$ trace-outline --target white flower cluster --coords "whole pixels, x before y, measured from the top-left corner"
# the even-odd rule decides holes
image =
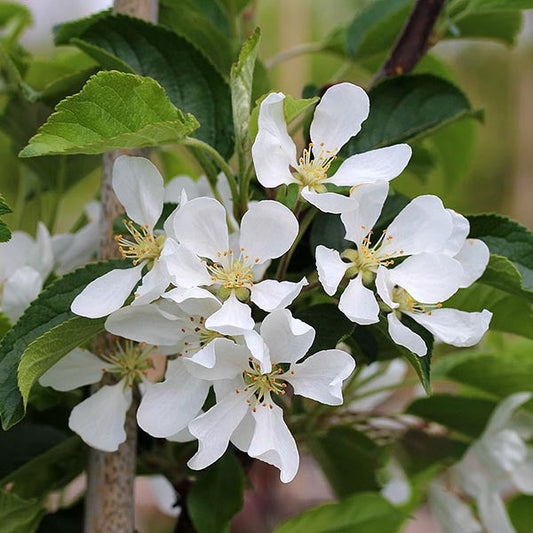
[[[123,156],[115,161],[112,185],[129,218],[124,223],[128,235],[115,237],[122,255],[133,262],[131,268],[113,270],[89,284],[72,303],[74,313],[91,318],[106,317],[105,328],[111,333],[129,340],[113,354],[99,357],[83,350],[75,350],[46,373],[39,381],[62,391],[101,381],[102,371],[115,376],[114,384],[105,385],[71,412],[70,425],[90,446],[112,452],[125,440],[124,419],[132,400],[132,384],[139,384],[142,396],[136,418],[140,427],[153,436],[173,440],[198,440],[198,451],[189,461],[190,468],[202,469],[219,459],[231,443],[241,450],[280,469],[282,482],[293,479],[300,463],[296,443],[282,416],[293,393],[330,405],[342,405],[342,383],[354,372],[354,357],[337,348],[308,355],[316,331],[287,310],[307,283],[305,276],[298,282],[268,279],[270,261],[283,257],[300,237],[298,219],[283,203],[266,199],[253,204],[238,223],[221,203],[209,196],[188,197],[195,189],[182,178],[166,190],[157,168],[147,159]],[[361,88],[344,82],[328,89],[317,107],[310,131],[312,143],[299,160],[283,117],[283,94],[269,94],[260,107],[258,135],[251,150],[259,182],[267,188],[298,182],[302,199],[325,212],[340,214],[354,248],[341,252],[320,246],[316,250],[318,276],[327,294],[333,296],[342,285],[339,308],[351,321],[364,325],[378,322],[380,309],[387,314],[391,339],[420,355],[427,353],[424,341],[400,321],[401,314],[409,315],[432,332],[440,340],[460,346],[476,344],[487,328],[491,313],[466,313],[441,307],[441,302],[482,275],[488,259],[488,250],[482,242],[467,239],[469,228],[467,219],[443,207],[438,197],[424,196],[413,200],[377,240],[372,233],[388,192],[388,181],[400,174],[410,160],[411,148],[402,144],[346,158],[331,178],[327,173],[342,146],[359,131],[369,112],[368,98]],[[167,355],[164,379],[154,383],[146,378],[153,353]],[[159,226],[165,199],[180,200],[176,210]],[[350,196],[330,188],[352,186]],[[264,318],[257,324],[251,313]],[[215,398],[207,397],[212,386]]]

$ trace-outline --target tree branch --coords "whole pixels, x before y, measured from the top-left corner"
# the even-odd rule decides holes
[[[372,82],[372,86],[385,77],[395,76],[411,72],[430,46],[430,38],[433,28],[446,0],[417,0],[416,4],[400,36],[389,57]]]

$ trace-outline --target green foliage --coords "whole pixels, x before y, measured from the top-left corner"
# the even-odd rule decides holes
[[[171,104],[161,87],[153,80],[130,74],[115,72],[100,72],[91,78],[84,87],[81,92],[60,102],[56,111],[40,129],[38,133],[20,153],[20,157],[33,157],[41,155],[79,153],[95,154],[118,148],[136,148],[180,141],[199,126],[196,119],[190,115],[185,115]]]
[[[379,490],[380,486],[377,479],[377,472],[385,463],[385,449],[379,446],[365,434],[350,427],[344,426],[331,426],[324,435],[311,437],[309,444],[312,454],[320,465],[336,495],[340,498],[356,492]]]
[[[231,155],[233,148],[233,132],[231,110],[231,98],[229,86],[210,61],[204,57],[198,49],[187,40],[166,28],[126,16],[105,13],[95,16],[64,24],[60,28],[56,36],[56,44],[74,44],[95,60],[102,68],[119,70],[153,78],[164,88],[171,102],[185,113],[191,113],[200,122],[200,127],[196,133],[199,139],[205,141],[226,156]],[[155,116],[152,120],[157,121]]]
[[[34,533],[37,529],[40,521],[45,512],[42,507],[42,503],[37,499],[26,500],[21,498],[15,494],[0,489],[0,521],[3,533]]]
[[[11,233],[9,229],[5,223],[0,219],[0,242],[5,242],[9,241],[11,237]],[[0,194],[0,217],[7,214],[12,212],[11,210],[5,201],[4,197]],[[4,329],[1,327],[0,325],[0,329]],[[4,321],[2,318],[2,322]]]
[[[89,264],[57,280],[41,293],[37,299],[31,304],[13,328],[9,331],[0,344],[0,416],[2,420],[2,428],[7,429],[21,420],[24,415],[22,398],[17,383],[17,371],[20,359],[22,355],[31,343],[56,326],[76,317],[70,310],[71,303],[87,284],[115,268],[127,268],[131,265],[124,261],[115,260]]]
[[[26,407],[31,389],[35,382],[50,368],[72,350],[90,340],[104,330],[105,319],[90,319],[82,317],[75,317],[56,326],[42,335],[30,344],[21,356],[18,371],[18,386],[24,402],[24,407]]]
[[[415,75],[399,76],[384,80],[369,92],[371,105],[368,119],[364,122],[360,133],[349,141],[340,153],[345,157],[361,152],[415,139],[432,134],[440,128],[466,117],[477,116],[472,106],[462,91],[449,82],[432,75],[421,74]]]
[[[488,399],[453,395],[449,394],[435,394],[430,397],[415,399],[408,407],[406,412],[420,417],[430,421],[436,422],[457,432],[471,439],[475,439],[479,437],[483,431],[493,410],[496,406],[495,402]]]
[[[28,8],[18,3],[12,2],[3,2],[0,3],[0,28],[2,31],[0,40],[9,45],[14,44],[26,28],[32,24],[32,15]]]
[[[260,31],[257,29],[243,45],[240,52],[238,62],[233,65],[231,69],[230,82],[232,102],[233,120],[235,131],[235,141],[237,149],[242,151],[250,149],[250,138],[248,129],[251,110],[251,102],[254,73],[260,37]]]
[[[533,496],[522,494],[514,497],[507,503],[507,511],[512,524],[516,531],[516,533],[529,533],[533,522]]]
[[[238,460],[233,453],[227,452],[224,456],[211,466],[199,473],[196,481],[192,487],[187,498],[187,505],[190,517],[198,533],[219,533],[227,530],[231,520],[242,508],[244,501],[243,496],[245,481],[244,473]]]
[[[450,7],[452,10],[456,5],[460,8],[462,13],[469,13],[474,12],[479,13],[501,11],[513,11],[518,10],[533,9],[533,0],[452,0]]]
[[[378,493],[364,492],[355,494],[338,502],[324,504],[309,510],[298,516],[289,520],[276,529],[273,533],[394,533],[399,531],[405,518],[403,514]]]

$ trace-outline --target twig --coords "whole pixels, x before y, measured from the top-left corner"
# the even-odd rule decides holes
[[[411,72],[430,46],[430,38],[433,28],[446,0],[417,0],[416,4],[400,36],[389,57],[386,61],[382,68],[375,77],[371,85],[375,85],[378,81],[386,77],[398,75]]]

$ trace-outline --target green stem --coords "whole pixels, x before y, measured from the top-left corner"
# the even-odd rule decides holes
[[[281,52],[275,56],[266,61],[265,65],[267,69],[270,69],[282,62],[295,57],[309,53],[313,53],[320,52],[323,48],[322,43],[303,43],[287,50]]]

